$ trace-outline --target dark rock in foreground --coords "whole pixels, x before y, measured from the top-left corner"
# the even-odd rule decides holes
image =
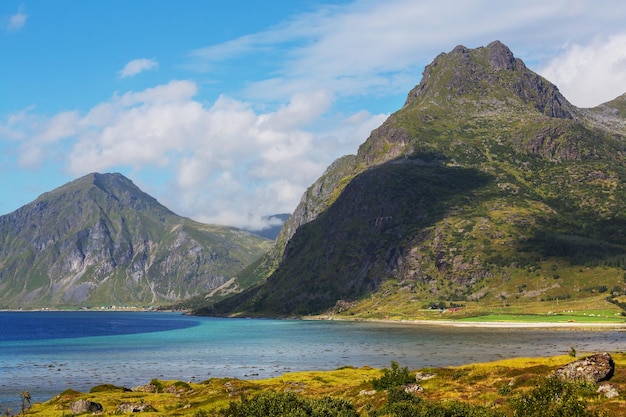
[[[573,380],[586,381],[596,383],[602,381],[608,380],[614,375],[615,365],[613,359],[609,353],[604,352],[584,358],[563,366],[555,371],[555,375],[560,378],[568,380]]]
[[[118,405],[116,412],[119,413],[124,413],[147,412],[156,412],[156,409],[150,405],[146,403],[136,404],[128,402],[125,402]]]
[[[89,412],[90,413],[102,413],[103,409],[102,405],[99,403],[81,399],[70,404],[70,411],[74,414],[80,414]]]

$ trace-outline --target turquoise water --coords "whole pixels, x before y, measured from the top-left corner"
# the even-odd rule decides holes
[[[614,331],[555,331],[514,329],[452,328],[417,325],[318,321],[226,319],[182,316],[174,313],[121,312],[23,313],[0,312],[0,413],[8,406],[18,411],[19,391],[29,390],[36,402],[46,400],[68,388],[87,392],[93,386],[106,383],[130,387],[144,385],[154,378],[201,382],[212,377],[264,378],[301,370],[328,370],[347,365],[357,366],[387,367],[393,359],[410,368],[451,366],[514,357],[564,354],[574,347],[578,352],[626,350],[626,333]]]

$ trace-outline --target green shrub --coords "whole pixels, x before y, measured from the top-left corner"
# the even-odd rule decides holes
[[[385,369],[382,377],[374,379],[372,382],[374,389],[379,390],[383,390],[392,388],[397,386],[401,386],[415,381],[414,377],[411,376],[407,367],[400,368],[398,363],[394,361],[391,361],[391,369]]]
[[[358,417],[359,415],[352,404],[345,400],[326,397],[311,399],[297,396],[296,394],[287,392],[286,393],[264,392],[249,398],[242,397],[241,402],[230,402],[229,407],[220,411],[220,415],[227,417]]]
[[[150,385],[153,385],[154,387],[155,392],[161,393],[162,392],[163,392],[164,385],[163,385],[162,381],[161,381],[157,379],[153,379],[150,381]]]
[[[103,384],[92,387],[89,392],[91,393],[108,392],[127,392],[132,391],[129,389],[124,387],[112,385],[113,384]]]
[[[579,383],[568,382],[555,377],[548,377],[541,381],[539,385],[530,391],[515,398],[512,402],[514,412],[514,416],[525,417],[593,417],[598,415],[596,413],[586,410],[586,402],[581,396],[588,387]]]
[[[192,389],[190,385],[187,383],[183,381],[175,381],[173,384],[174,387],[178,389],[190,390]]]
[[[388,392],[388,400],[381,410],[369,413],[369,417],[385,416],[402,417],[505,417],[505,415],[497,411],[484,407],[472,405],[457,401],[439,402],[427,400],[410,393],[406,393],[402,387],[393,387]]]

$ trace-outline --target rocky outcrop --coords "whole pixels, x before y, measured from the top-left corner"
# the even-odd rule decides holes
[[[100,403],[94,402],[88,400],[80,399],[70,404],[70,410],[73,414],[92,413],[99,413],[103,412],[103,407]]]
[[[431,99],[435,96],[442,97],[443,93],[457,96],[468,94],[475,94],[479,97],[488,97],[486,86],[502,86],[525,103],[530,104],[546,116],[563,119],[577,119],[577,109],[571,105],[553,84],[528,69],[520,59],[516,58],[507,46],[498,41],[494,41],[485,47],[470,49],[460,45],[448,53],[443,53],[436,57],[434,61],[425,68],[422,80],[408,95],[404,108],[415,102],[427,98]]]
[[[597,392],[604,395],[606,398],[611,399],[618,397],[619,397],[620,394],[618,389],[615,385],[611,384],[602,384],[598,386]]]
[[[615,363],[609,353],[604,352],[581,359],[561,367],[555,371],[555,375],[560,378],[568,380],[574,380],[591,382],[596,383],[602,381],[608,380],[613,376],[615,369]]]
[[[157,410],[151,405],[147,403],[135,403],[125,402],[120,404],[119,404],[115,411],[118,413],[126,413],[147,412],[156,412]]]
[[[298,227],[311,221],[317,217],[328,205],[331,194],[335,192],[340,180],[348,175],[352,168],[354,161],[354,155],[347,155],[336,160],[328,167],[324,173],[314,184],[310,186],[302,197],[300,202],[291,216],[285,223],[277,239],[279,248],[281,255],[283,247],[295,233]]]
[[[428,380],[432,379],[436,377],[436,374],[432,373],[418,372],[416,374],[416,382],[419,382]]]
[[[424,392],[424,390],[422,386],[418,384],[408,384],[404,386],[404,392],[410,394],[416,394]]]

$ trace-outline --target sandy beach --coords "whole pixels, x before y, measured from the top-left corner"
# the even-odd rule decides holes
[[[471,327],[494,328],[531,328],[570,328],[580,330],[586,328],[608,330],[606,329],[626,330],[626,323],[593,323],[571,322],[465,322],[457,321],[435,320],[414,320],[416,321],[407,320],[401,322],[424,325],[434,325],[456,327]]]
[[[488,322],[472,321],[442,320],[401,320],[379,319],[353,319],[341,317],[311,317],[306,319],[316,320],[347,321],[369,322],[428,326],[435,326],[465,328],[490,328],[505,329],[509,328],[514,329],[561,329],[584,330],[614,330],[621,331],[626,330],[626,322],[621,323],[601,322],[533,322],[493,321]]]

